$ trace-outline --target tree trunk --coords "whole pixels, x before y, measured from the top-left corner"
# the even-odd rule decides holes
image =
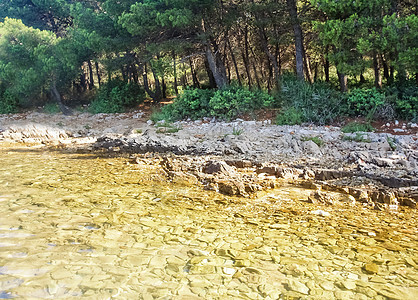
[[[154,92],[150,89],[148,80],[146,62],[143,66],[142,64],[138,62],[138,65],[140,73],[142,73],[143,80],[144,86],[144,88],[147,93],[153,100],[154,101],[156,101],[156,96]],[[145,64],[145,68],[144,66]]]
[[[90,60],[87,61],[87,62],[89,70],[89,90],[92,90],[94,86],[94,82],[93,71],[92,64]]]
[[[208,75],[209,81],[209,87],[212,88],[216,88],[216,82],[212,72],[209,66],[209,64],[207,60],[204,61],[206,70]]]
[[[340,90],[343,92],[347,92],[348,88],[347,81],[347,75],[344,74],[337,71],[338,76],[340,85]]]
[[[162,98],[162,91],[160,82],[158,76],[155,71],[152,67],[152,65],[150,65],[152,73],[154,78],[155,86],[155,93],[154,91],[155,97],[152,99],[156,102],[160,102]]]
[[[330,47],[326,46],[324,58],[325,60],[324,65],[325,81],[328,82],[330,81],[330,76],[329,78],[330,70],[330,63],[328,57],[327,58],[329,48]]]
[[[239,86],[242,86],[242,82],[241,81],[238,67],[236,59],[230,43],[230,41],[228,38],[227,42],[229,50],[234,67],[237,78],[237,79]]]
[[[53,98],[54,98],[63,114],[69,116],[67,115],[72,115],[72,110],[63,104],[61,96],[57,89],[56,85],[56,81],[55,78],[52,82],[51,87],[51,93]]]
[[[387,82],[389,82],[389,68],[387,62],[384,58],[382,54],[381,53],[380,58],[382,63],[383,69],[383,75]]]
[[[193,62],[191,58],[189,58],[189,62],[191,70],[193,83],[194,88],[200,88],[200,84],[197,77],[196,70],[195,70]]]
[[[313,82],[311,67],[309,57],[305,49],[304,50],[304,64],[306,72],[306,77],[311,85]]]
[[[277,57],[272,54],[270,50],[269,50],[267,37],[264,28],[259,27],[259,33],[260,37],[261,45],[271,64],[273,68],[274,72],[274,78],[276,89],[279,90],[280,88],[280,79],[279,68],[277,60]]]
[[[382,87],[382,79],[380,71],[380,67],[377,55],[376,53],[373,53],[373,65],[375,80],[375,87],[379,89]]]
[[[253,55],[253,61],[252,65],[255,79],[257,84],[258,89],[260,90],[261,88],[260,80],[258,74],[256,66],[256,57],[254,52],[252,48],[251,47],[251,51]]]
[[[220,89],[228,85],[228,81],[225,67],[215,46],[215,54],[212,50],[212,48],[209,42],[207,42],[206,51],[206,56],[209,66],[210,70],[211,70],[216,83],[217,88]]]
[[[179,92],[178,91],[177,73],[177,70],[176,57],[174,49],[172,52],[173,62],[174,84],[174,90],[176,95],[178,95]]]
[[[302,30],[298,19],[296,3],[295,0],[286,0],[291,20],[293,26],[295,41],[296,70],[297,76],[300,80],[304,80],[303,56],[303,41]]]
[[[249,56],[248,34],[248,28],[246,25],[244,32],[244,50],[242,50],[242,56],[244,64],[246,70],[248,83],[249,89],[253,88],[252,87],[252,83],[250,67]]]
[[[98,81],[99,87],[101,86],[101,78],[99,69],[99,65],[97,61],[95,63],[96,73]]]

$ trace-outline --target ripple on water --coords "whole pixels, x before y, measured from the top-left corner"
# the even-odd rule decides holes
[[[0,188],[7,189],[9,195],[1,197],[0,215],[8,217],[0,219],[0,298],[110,298],[178,298],[185,297],[205,299],[257,299],[287,297],[321,299],[359,299],[385,297],[397,299],[418,299],[417,278],[418,253],[416,212],[405,209],[396,214],[366,210],[359,206],[318,207],[298,200],[307,198],[311,191],[288,186],[259,193],[253,200],[228,197],[194,187],[170,184],[152,163],[148,165],[132,165],[122,158],[101,158],[97,156],[30,151],[22,152],[0,150],[0,155],[5,155],[7,164],[0,164]]]

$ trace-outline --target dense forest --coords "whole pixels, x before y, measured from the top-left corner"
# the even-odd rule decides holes
[[[182,0],[2,0],[0,6],[0,113],[16,112],[22,109],[53,103],[65,113],[71,113],[71,108],[88,103],[92,112],[120,112],[149,99],[155,103],[177,96],[173,105],[166,106],[156,117],[169,119],[196,118],[211,116],[230,118],[263,107],[273,107],[280,110],[278,122],[284,124],[296,124],[306,122],[327,123],[342,115],[417,120],[418,100],[418,3],[413,0]]]

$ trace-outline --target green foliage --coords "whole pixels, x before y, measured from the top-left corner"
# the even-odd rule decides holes
[[[385,103],[385,98],[384,94],[376,90],[376,87],[371,89],[353,89],[349,94],[347,99],[348,107],[348,113],[354,115],[358,115],[367,117],[370,121],[372,119],[377,109]]]
[[[358,142],[369,143],[372,141],[363,134],[359,132],[356,132],[355,136],[349,135],[343,135],[342,139],[346,141],[353,141]]]
[[[327,124],[331,122],[343,113],[342,105],[343,101],[343,95],[329,86],[323,83],[316,83],[311,85],[292,76],[284,75],[282,81],[282,89],[280,95],[280,99],[285,109],[277,116],[276,123],[282,125],[292,125],[306,123]]]
[[[350,123],[349,123],[340,129],[344,133],[365,132],[373,132],[374,130],[373,126],[369,123],[362,123],[356,122],[352,122]]]
[[[90,111],[93,113],[117,113],[124,112],[126,108],[131,108],[143,102],[145,98],[145,93],[143,89],[138,85],[133,83],[127,83],[119,79],[115,79],[110,81],[104,85],[100,88],[96,97],[92,102],[90,106]]]
[[[302,141],[312,141],[317,145],[320,147],[324,145],[325,143],[320,137],[314,136],[316,137],[306,137],[302,138]]]
[[[192,89],[185,90],[183,94],[175,99],[174,103],[164,106],[161,111],[153,114],[152,121],[164,120],[171,121],[188,118],[195,119],[211,116],[227,119],[231,119],[238,116],[239,114],[251,112],[259,108],[271,106],[274,100],[271,96],[264,92],[260,91],[250,91],[243,88],[235,87],[228,87],[230,88],[215,91],[211,90]]]
[[[386,88],[385,92],[386,100],[389,104],[393,106],[398,117],[407,120],[418,121],[418,87],[414,84],[402,84],[398,83],[397,85]]]
[[[49,102],[50,103],[46,103],[43,108],[43,111],[49,114],[56,114],[60,112],[61,111],[57,104]]]
[[[244,131],[244,129],[236,127],[233,127],[233,129],[232,134],[236,136],[237,136],[241,135]]]
[[[247,113],[264,107],[268,107],[272,105],[274,101],[273,97],[264,92],[260,91],[253,92],[239,87],[229,87],[229,88],[218,90],[209,101],[210,111],[210,115],[213,116],[222,118],[231,119],[243,113]]]
[[[387,136],[387,138],[386,139],[392,151],[395,151],[397,148],[396,142],[394,138],[392,137]]]
[[[279,114],[277,115],[276,120],[276,124],[279,125],[299,125],[303,123],[304,119],[303,112],[293,107],[289,107],[284,110]]]
[[[18,102],[17,98],[13,96],[10,92],[6,91],[1,92],[1,89],[0,91],[0,114],[3,114],[16,113],[18,109]]]

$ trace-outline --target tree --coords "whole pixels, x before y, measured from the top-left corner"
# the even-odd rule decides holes
[[[64,106],[57,86],[65,84],[65,82],[76,69],[76,63],[72,43],[67,40],[61,38],[57,38],[52,32],[31,28],[26,26],[19,20],[5,18],[4,22],[0,23],[0,82],[6,89],[8,93],[15,96],[16,98],[28,101],[33,98],[38,97],[45,91],[50,92],[53,97],[65,114],[69,114],[70,110]]]

